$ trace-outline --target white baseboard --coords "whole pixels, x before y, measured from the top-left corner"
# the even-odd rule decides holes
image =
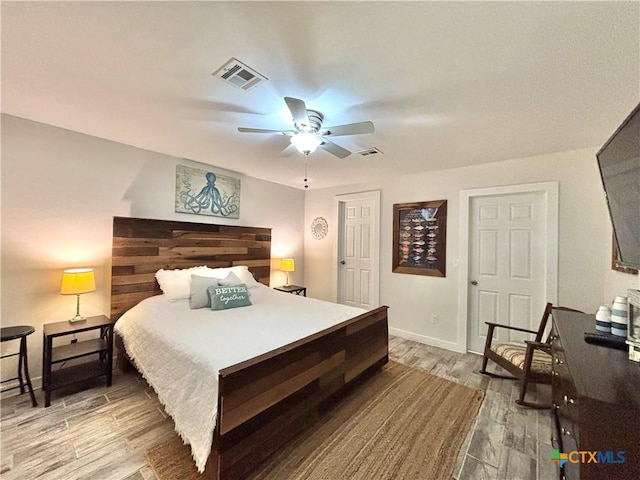
[[[389,327],[389,333],[391,334],[406,339],[416,341],[420,343],[461,353],[465,353],[464,349],[456,342],[451,342],[440,339],[418,334],[400,329]]]

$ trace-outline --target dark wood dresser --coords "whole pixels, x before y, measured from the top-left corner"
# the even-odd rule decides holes
[[[557,429],[554,447],[566,454],[573,452],[601,452],[595,455],[572,453],[561,471],[561,478],[589,480],[593,479],[630,480],[640,479],[640,364],[630,361],[627,352],[584,342],[584,332],[595,332],[595,317],[592,315],[554,310],[552,338],[553,370],[552,390],[555,420]],[[624,463],[609,463],[620,460],[619,451],[624,451]],[[594,458],[604,460],[599,463],[593,463]]]

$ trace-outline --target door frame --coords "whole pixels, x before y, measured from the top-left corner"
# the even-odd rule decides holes
[[[459,307],[458,324],[458,344],[463,352],[468,352],[468,340],[467,336],[468,322],[469,270],[470,207],[472,198],[527,193],[543,193],[546,210],[545,235],[546,240],[545,259],[545,281],[544,290],[547,302],[557,304],[558,286],[559,190],[558,181],[535,183],[492,187],[464,190],[460,190],[460,244],[458,302]]]
[[[340,284],[340,272],[338,266],[343,246],[342,238],[342,234],[344,227],[344,204],[349,201],[368,200],[373,200],[372,225],[373,232],[372,255],[372,276],[373,282],[371,304],[373,308],[379,306],[380,298],[380,240],[381,206],[381,190],[374,190],[354,193],[336,195],[334,198],[334,216],[337,220],[337,238],[333,245],[332,258],[332,301],[338,304]]]

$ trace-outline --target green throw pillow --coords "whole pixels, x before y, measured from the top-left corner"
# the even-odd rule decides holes
[[[220,310],[252,305],[251,304],[246,284],[240,284],[232,286],[211,286],[207,289],[210,299],[212,310]]]

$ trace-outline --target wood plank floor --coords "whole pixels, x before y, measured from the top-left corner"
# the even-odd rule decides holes
[[[7,480],[18,479],[78,479],[151,480],[157,478],[145,462],[144,451],[174,435],[173,422],[166,414],[152,389],[135,374],[114,375],[114,384],[109,389],[98,383],[85,386],[85,390],[53,392],[51,407],[44,409],[42,391],[37,392],[39,407],[32,408],[27,394],[2,400],[0,407],[0,477]],[[550,441],[552,425],[550,412],[524,409],[516,405],[517,385],[514,381],[495,379],[478,374],[482,357],[474,354],[460,354],[391,336],[390,341],[390,357],[394,360],[445,378],[484,390],[486,395],[475,425],[469,433],[460,453],[454,475],[457,480],[545,480],[558,478],[557,470],[551,461],[552,449]],[[549,398],[549,389],[537,392],[532,390],[530,399]]]

